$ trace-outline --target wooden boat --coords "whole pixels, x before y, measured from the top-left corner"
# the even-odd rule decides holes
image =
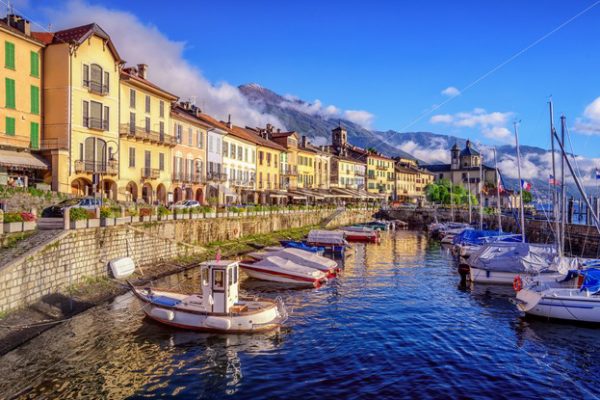
[[[239,284],[239,266],[237,261],[216,261],[205,262],[201,264],[201,274],[202,294],[184,294],[169,290],[137,287],[128,282],[134,295],[144,304],[142,309],[146,316],[160,323],[178,328],[201,331],[209,331],[231,333],[243,333],[267,331],[280,327],[287,318],[287,312],[281,298],[274,300],[238,298]]]
[[[240,266],[249,277],[256,279],[267,281],[295,285],[293,286],[313,287],[317,288],[326,283],[328,279],[327,273],[319,270],[301,265],[289,260],[276,256],[267,256],[259,260],[244,260],[240,262]]]

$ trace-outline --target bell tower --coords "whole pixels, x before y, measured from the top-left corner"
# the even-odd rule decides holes
[[[341,121],[337,127],[332,130],[332,142],[333,148],[336,153],[340,153],[347,145],[347,130],[342,126]]]
[[[460,168],[460,150],[456,142],[453,147],[451,149],[451,170],[456,170]]]

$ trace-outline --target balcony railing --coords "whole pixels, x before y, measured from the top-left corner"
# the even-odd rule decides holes
[[[200,174],[196,174],[191,177],[191,183],[198,184],[205,183],[205,177]]]
[[[219,172],[216,172],[210,171],[208,172],[207,173],[207,180],[210,181],[226,181],[227,179],[227,174]]]
[[[148,131],[143,127],[129,124],[128,122],[124,124],[120,124],[120,128],[119,131],[121,136],[125,136],[153,143],[162,144],[173,146],[177,144],[175,137],[164,133],[153,131]]]
[[[99,118],[91,117],[89,117],[84,119],[84,125],[89,128],[91,129],[100,130],[107,130],[109,129],[109,125],[108,120],[104,120]]]
[[[160,175],[160,170],[155,168],[142,168],[141,170],[142,178],[145,179],[158,179]]]
[[[98,161],[76,160],[75,163],[75,173],[83,173],[90,174],[97,173],[109,175],[116,175],[118,172],[118,161],[114,160],[105,161]]]
[[[282,175],[293,176],[298,175],[298,171],[296,166],[292,166],[288,165],[284,166],[282,165],[280,168],[280,174]]]
[[[106,95],[109,93],[109,89],[108,85],[104,85],[98,82],[89,80],[85,81],[86,85],[88,88],[89,92],[101,95]]]
[[[254,181],[252,180],[232,180],[231,179],[230,184],[234,186],[245,187],[250,187],[254,186]]]
[[[383,171],[387,170],[387,167],[379,165],[377,165],[376,168],[378,170],[383,170]]]

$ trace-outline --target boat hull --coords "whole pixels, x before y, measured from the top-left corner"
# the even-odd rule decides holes
[[[545,318],[572,321],[591,323],[600,323],[600,298],[593,296],[586,296],[581,294],[578,289],[574,289],[566,290],[565,293],[558,293],[554,291],[547,291],[539,292],[529,289],[523,289],[517,293],[518,308],[526,314]],[[574,293],[574,296],[567,295],[567,293]]]
[[[262,269],[245,264],[241,264],[240,266],[249,277],[255,279],[273,282],[289,284],[296,286],[307,287],[319,287],[327,282],[325,279],[315,279],[302,276],[297,276],[276,271],[273,271]]]
[[[471,267],[469,269],[469,276],[471,281],[477,283],[497,284],[506,285],[512,285],[516,276],[518,275],[523,279],[534,276],[538,277],[543,277],[548,280],[554,280],[563,276],[558,273],[531,274],[514,272],[492,271]]]

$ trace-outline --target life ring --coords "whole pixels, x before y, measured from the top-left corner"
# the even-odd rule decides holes
[[[516,291],[514,292],[519,292],[523,287],[523,283],[521,277],[518,275],[514,277],[513,284],[513,289]]]

